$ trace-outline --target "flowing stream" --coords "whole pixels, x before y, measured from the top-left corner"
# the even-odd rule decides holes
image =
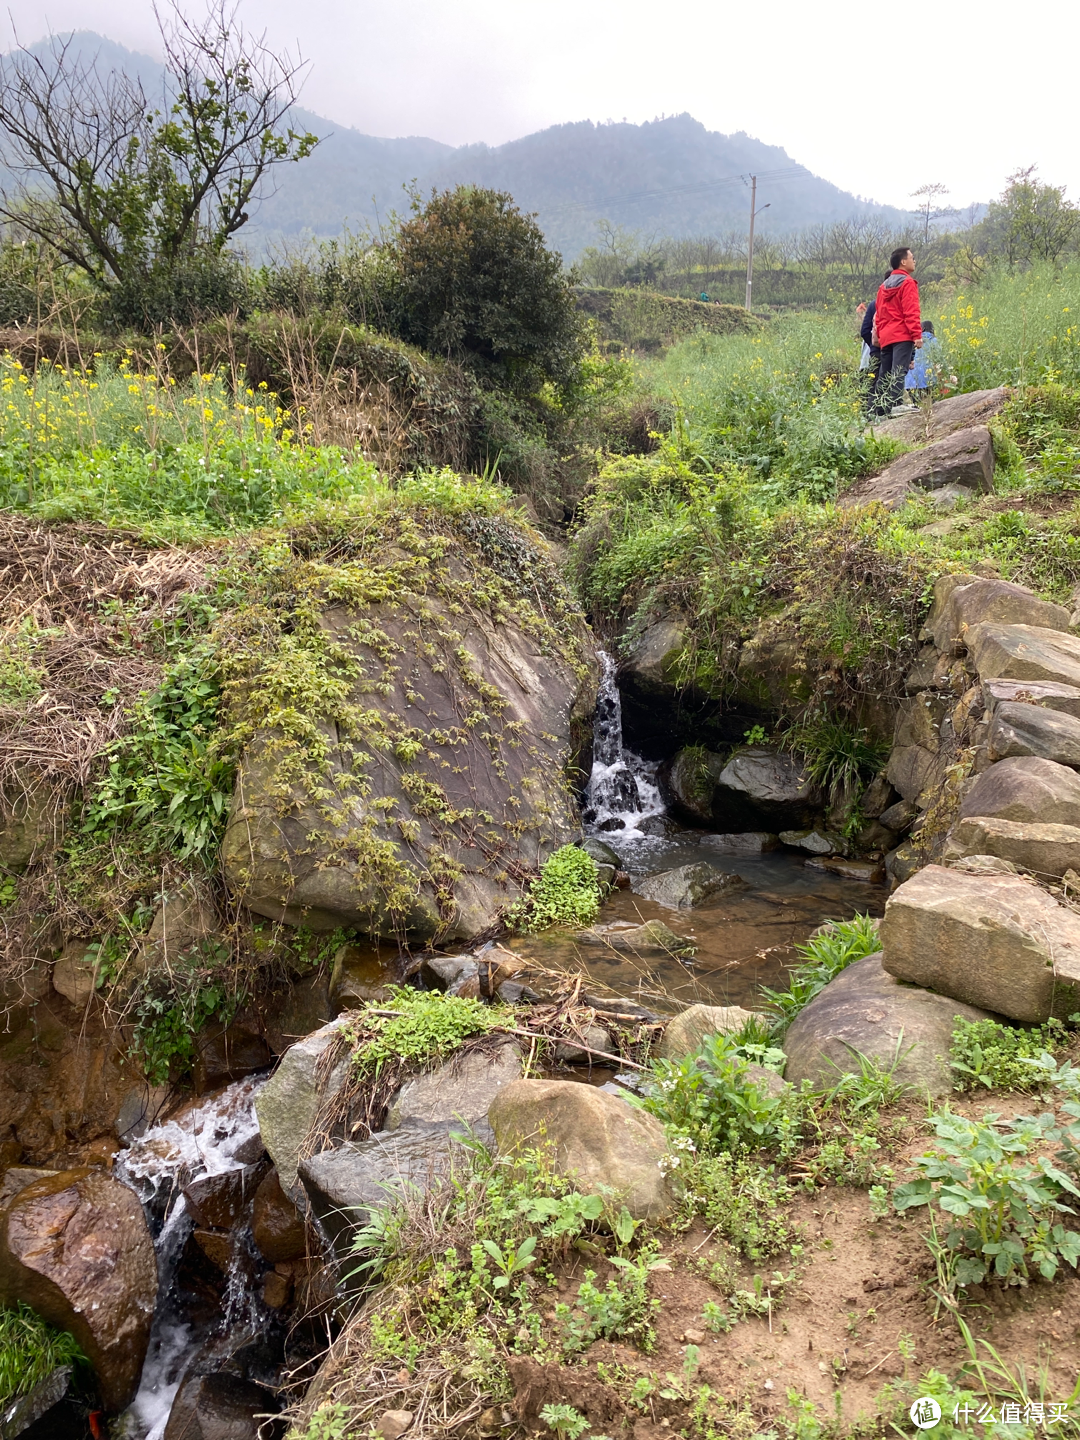
[[[138,1393],[123,1418],[123,1440],[162,1440],[174,1398],[189,1364],[215,1328],[192,1314],[187,1299],[176,1279],[181,1258],[195,1226],[182,1188],[197,1179],[241,1169],[262,1151],[253,1103],[265,1077],[252,1077],[232,1084],[221,1092],[193,1105],[177,1117],[152,1127],[117,1162],[116,1173],[139,1194],[155,1237],[159,1282],[157,1306]],[[251,1331],[259,1324],[260,1314],[249,1262],[246,1227],[236,1227],[218,1330]]]
[[[602,669],[598,691],[593,734],[593,764],[586,790],[583,817],[587,830],[597,833],[620,832],[626,835],[642,836],[641,824],[647,820],[664,814],[664,808],[656,781],[657,764],[647,762],[623,746],[621,699],[616,676],[616,662],[607,652],[598,651]]]

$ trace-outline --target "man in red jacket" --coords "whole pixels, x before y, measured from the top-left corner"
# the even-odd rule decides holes
[[[915,259],[909,247],[899,247],[890,256],[891,272],[877,291],[874,325],[881,350],[881,358],[876,388],[876,414],[887,415],[902,398],[905,376],[912,362],[915,349],[922,346],[922,327],[917,283],[914,278]]]

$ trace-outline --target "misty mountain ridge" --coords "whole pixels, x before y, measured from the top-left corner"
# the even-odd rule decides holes
[[[237,238],[254,256],[271,246],[339,235],[344,231],[380,230],[390,212],[407,211],[409,200],[403,187],[415,183],[421,193],[467,183],[508,191],[523,210],[536,212],[549,244],[571,260],[596,241],[600,220],[648,237],[716,235],[747,228],[750,195],[747,176],[758,174],[758,205],[770,207],[757,219],[760,231],[786,232],[872,214],[901,227],[911,214],[851,194],[813,174],[778,146],[770,146],[742,132],[726,135],[711,131],[687,113],[642,123],[577,121],[559,124],[495,147],[481,143],[455,147],[424,137],[381,138],[336,125],[304,107],[296,107],[291,124],[325,137],[308,160],[277,169],[267,194]],[[77,50],[95,53],[99,67],[137,73],[151,102],[162,94],[163,68],[157,61],[87,30],[71,35]],[[51,43],[43,40],[28,48],[40,55]]]

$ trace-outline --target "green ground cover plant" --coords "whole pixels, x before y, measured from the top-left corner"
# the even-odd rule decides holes
[[[73,1336],[46,1323],[27,1305],[20,1303],[13,1307],[0,1309],[0,1405],[28,1393],[54,1370],[63,1366],[78,1367],[87,1364],[86,1359]]]
[[[524,897],[508,912],[507,921],[514,928],[529,934],[556,925],[578,928],[589,925],[596,919],[600,904],[600,888],[596,862],[577,846],[567,845],[559,848],[543,863],[538,878],[532,882]]]
[[[1052,1019],[1047,1025],[1027,1029],[1005,1025],[992,1020],[966,1021],[957,1016],[953,1028],[950,1062],[957,1090],[973,1090],[981,1086],[988,1089],[1031,1090],[1045,1083],[1045,1072],[1034,1063],[1043,1054],[1052,1055],[1063,1047],[1065,1036],[1064,1025]]]
[[[393,989],[391,1000],[381,1007],[370,1005],[363,1008],[352,1023],[356,1035],[363,1034],[363,1042],[354,1039],[352,1050],[354,1068],[360,1073],[374,1077],[386,1065],[393,1063],[418,1068],[432,1065],[445,1059],[469,1037],[485,1033],[505,1022],[499,1009],[472,998],[398,987]]]

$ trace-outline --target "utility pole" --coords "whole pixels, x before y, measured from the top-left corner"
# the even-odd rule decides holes
[[[756,175],[751,175],[751,206],[745,300],[745,307],[749,312],[752,307],[752,292],[755,222],[756,214],[768,208],[769,203],[762,207],[760,211],[756,207],[756,195],[757,179]]]

